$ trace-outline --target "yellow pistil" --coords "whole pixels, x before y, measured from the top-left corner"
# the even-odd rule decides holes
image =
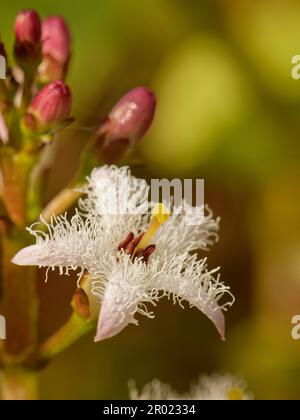
[[[144,249],[149,245],[151,240],[155,234],[162,224],[163,224],[169,219],[170,215],[169,211],[168,210],[163,203],[158,203],[155,207],[152,212],[152,218],[150,224],[148,228],[144,234],[140,242],[136,248],[134,254],[141,249]]]
[[[243,400],[244,398],[244,391],[243,393],[242,389],[236,387],[232,387],[228,392],[228,399],[232,401],[236,401]]]

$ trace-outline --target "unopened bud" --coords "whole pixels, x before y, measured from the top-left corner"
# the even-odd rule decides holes
[[[17,16],[15,23],[15,32],[16,40],[14,49],[14,53],[17,61],[21,68],[27,73],[33,73],[35,70],[40,60],[40,49],[41,27],[40,19],[38,15],[35,11],[31,10],[25,10],[20,12]]]
[[[24,118],[24,122],[28,129],[32,131],[45,132],[64,123],[68,119],[72,105],[72,96],[69,87],[62,81],[56,81],[45,86],[33,99],[27,113]]]
[[[41,32],[41,26],[40,19],[37,13],[33,10],[22,10],[17,16],[15,22],[15,34],[17,42],[23,43],[26,42],[30,44],[36,44],[40,42]]]
[[[118,146],[123,154],[127,146],[131,147],[137,144],[140,139],[146,134],[153,120],[156,107],[156,96],[148,88],[142,87],[137,87],[126,94],[118,101],[109,114],[107,119],[101,126],[98,132],[98,136],[102,141],[102,151],[105,159],[110,162],[119,158],[120,153]]]
[[[71,52],[71,40],[68,27],[65,21],[61,18],[57,16],[51,16],[42,21],[42,50],[43,60],[39,68],[40,80],[44,83],[64,78],[67,70]]]

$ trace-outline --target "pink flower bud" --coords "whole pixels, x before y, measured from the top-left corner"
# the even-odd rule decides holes
[[[131,145],[135,145],[147,132],[153,120],[156,107],[156,97],[150,90],[144,87],[137,87],[126,94],[118,101],[109,114],[109,131],[108,136],[110,140],[123,139],[129,139]]]
[[[68,118],[71,110],[72,100],[71,92],[68,86],[62,81],[56,81],[47,85],[34,97],[28,110],[27,119],[29,122],[28,115],[32,115],[35,119],[38,131],[49,129],[62,123]],[[31,124],[27,124],[31,129],[33,125],[31,120]]]
[[[37,67],[40,60],[40,49],[41,27],[39,16],[34,10],[25,10],[18,13],[15,23],[15,30],[16,40],[14,48],[14,52],[16,60],[19,65],[23,70],[26,75],[30,76],[30,79],[33,79]]]
[[[47,55],[52,57],[56,61],[64,66],[68,61],[70,56],[71,48],[71,42],[69,30],[67,25],[65,21],[61,18],[57,16],[50,16],[45,19],[42,23],[42,52],[43,56]]]
[[[22,43],[26,42],[34,45],[40,42],[41,34],[41,26],[40,19],[37,13],[33,10],[22,10],[17,16],[15,22],[15,31],[16,39],[18,43]]]
[[[71,48],[71,44],[70,35],[67,24],[65,22],[62,18],[56,16],[52,16],[45,19],[42,24],[42,52],[43,58],[38,70],[39,70],[39,78],[42,83],[48,83],[57,80],[61,80],[65,78],[70,58]]]
[[[156,97],[150,90],[144,87],[137,87],[123,96],[112,109],[104,123],[102,124],[97,133],[100,140],[101,152],[102,156],[106,162],[111,163],[115,162],[120,159],[125,152],[130,146],[134,146],[147,132],[153,120],[156,107]]]

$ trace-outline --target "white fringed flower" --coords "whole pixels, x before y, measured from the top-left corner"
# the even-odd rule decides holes
[[[134,381],[130,381],[129,384],[130,398],[133,400],[250,400],[253,398],[251,393],[247,391],[247,387],[244,381],[232,375],[228,374],[222,375],[218,374],[214,374],[210,376],[200,376],[197,383],[191,386],[189,392],[181,394],[171,388],[171,385],[162,383],[157,379],[145,385],[141,392],[139,393],[135,385]]]
[[[167,214],[163,205],[154,206],[148,202],[149,187],[145,181],[132,176],[127,167],[104,166],[93,171],[87,185],[82,191],[87,196],[79,201],[79,208],[69,221],[66,216],[55,217],[50,224],[46,224],[49,232],[39,231],[34,225],[27,229],[36,237],[36,244],[22,249],[13,259],[13,263],[20,265],[35,265],[52,269],[58,267],[61,274],[68,274],[70,270],[78,270],[79,281],[85,271],[89,273],[89,282],[87,291],[92,301],[96,295],[101,303],[96,339],[97,341],[114,336],[130,323],[138,324],[134,314],[139,313],[150,317],[154,317],[147,304],[155,305],[161,297],[166,296],[171,298],[182,306],[182,302],[186,301],[209,317],[216,327],[222,339],[224,339],[224,310],[233,303],[234,299],[227,287],[219,281],[218,269],[207,270],[206,259],[198,259],[194,251],[201,249],[206,250],[217,238],[219,220],[214,220],[210,212],[205,215],[185,203],[183,214],[178,214],[171,208],[171,215]],[[229,301],[223,301],[223,295],[229,295]]]

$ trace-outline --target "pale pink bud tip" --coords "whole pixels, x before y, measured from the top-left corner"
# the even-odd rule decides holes
[[[70,113],[72,104],[72,96],[69,87],[62,81],[56,81],[45,86],[35,97],[32,102],[28,111],[31,114],[35,117],[39,125],[42,125],[46,127],[55,124],[60,123],[67,119]]]
[[[42,21],[42,51],[43,55],[48,55],[50,56],[59,63],[63,65],[67,63],[69,59],[71,46],[71,42],[70,35],[68,27],[66,23],[61,17],[55,16],[51,16]]]
[[[15,35],[18,42],[22,43],[26,42],[34,45],[40,42],[41,34],[41,26],[40,19],[37,13],[33,10],[22,10],[17,16],[15,22]]]
[[[109,114],[108,131],[107,135],[109,142],[120,139],[129,139],[131,145],[135,145],[147,132],[153,120],[156,107],[156,98],[153,92],[151,92],[147,87],[137,87],[126,94],[118,101]]]

